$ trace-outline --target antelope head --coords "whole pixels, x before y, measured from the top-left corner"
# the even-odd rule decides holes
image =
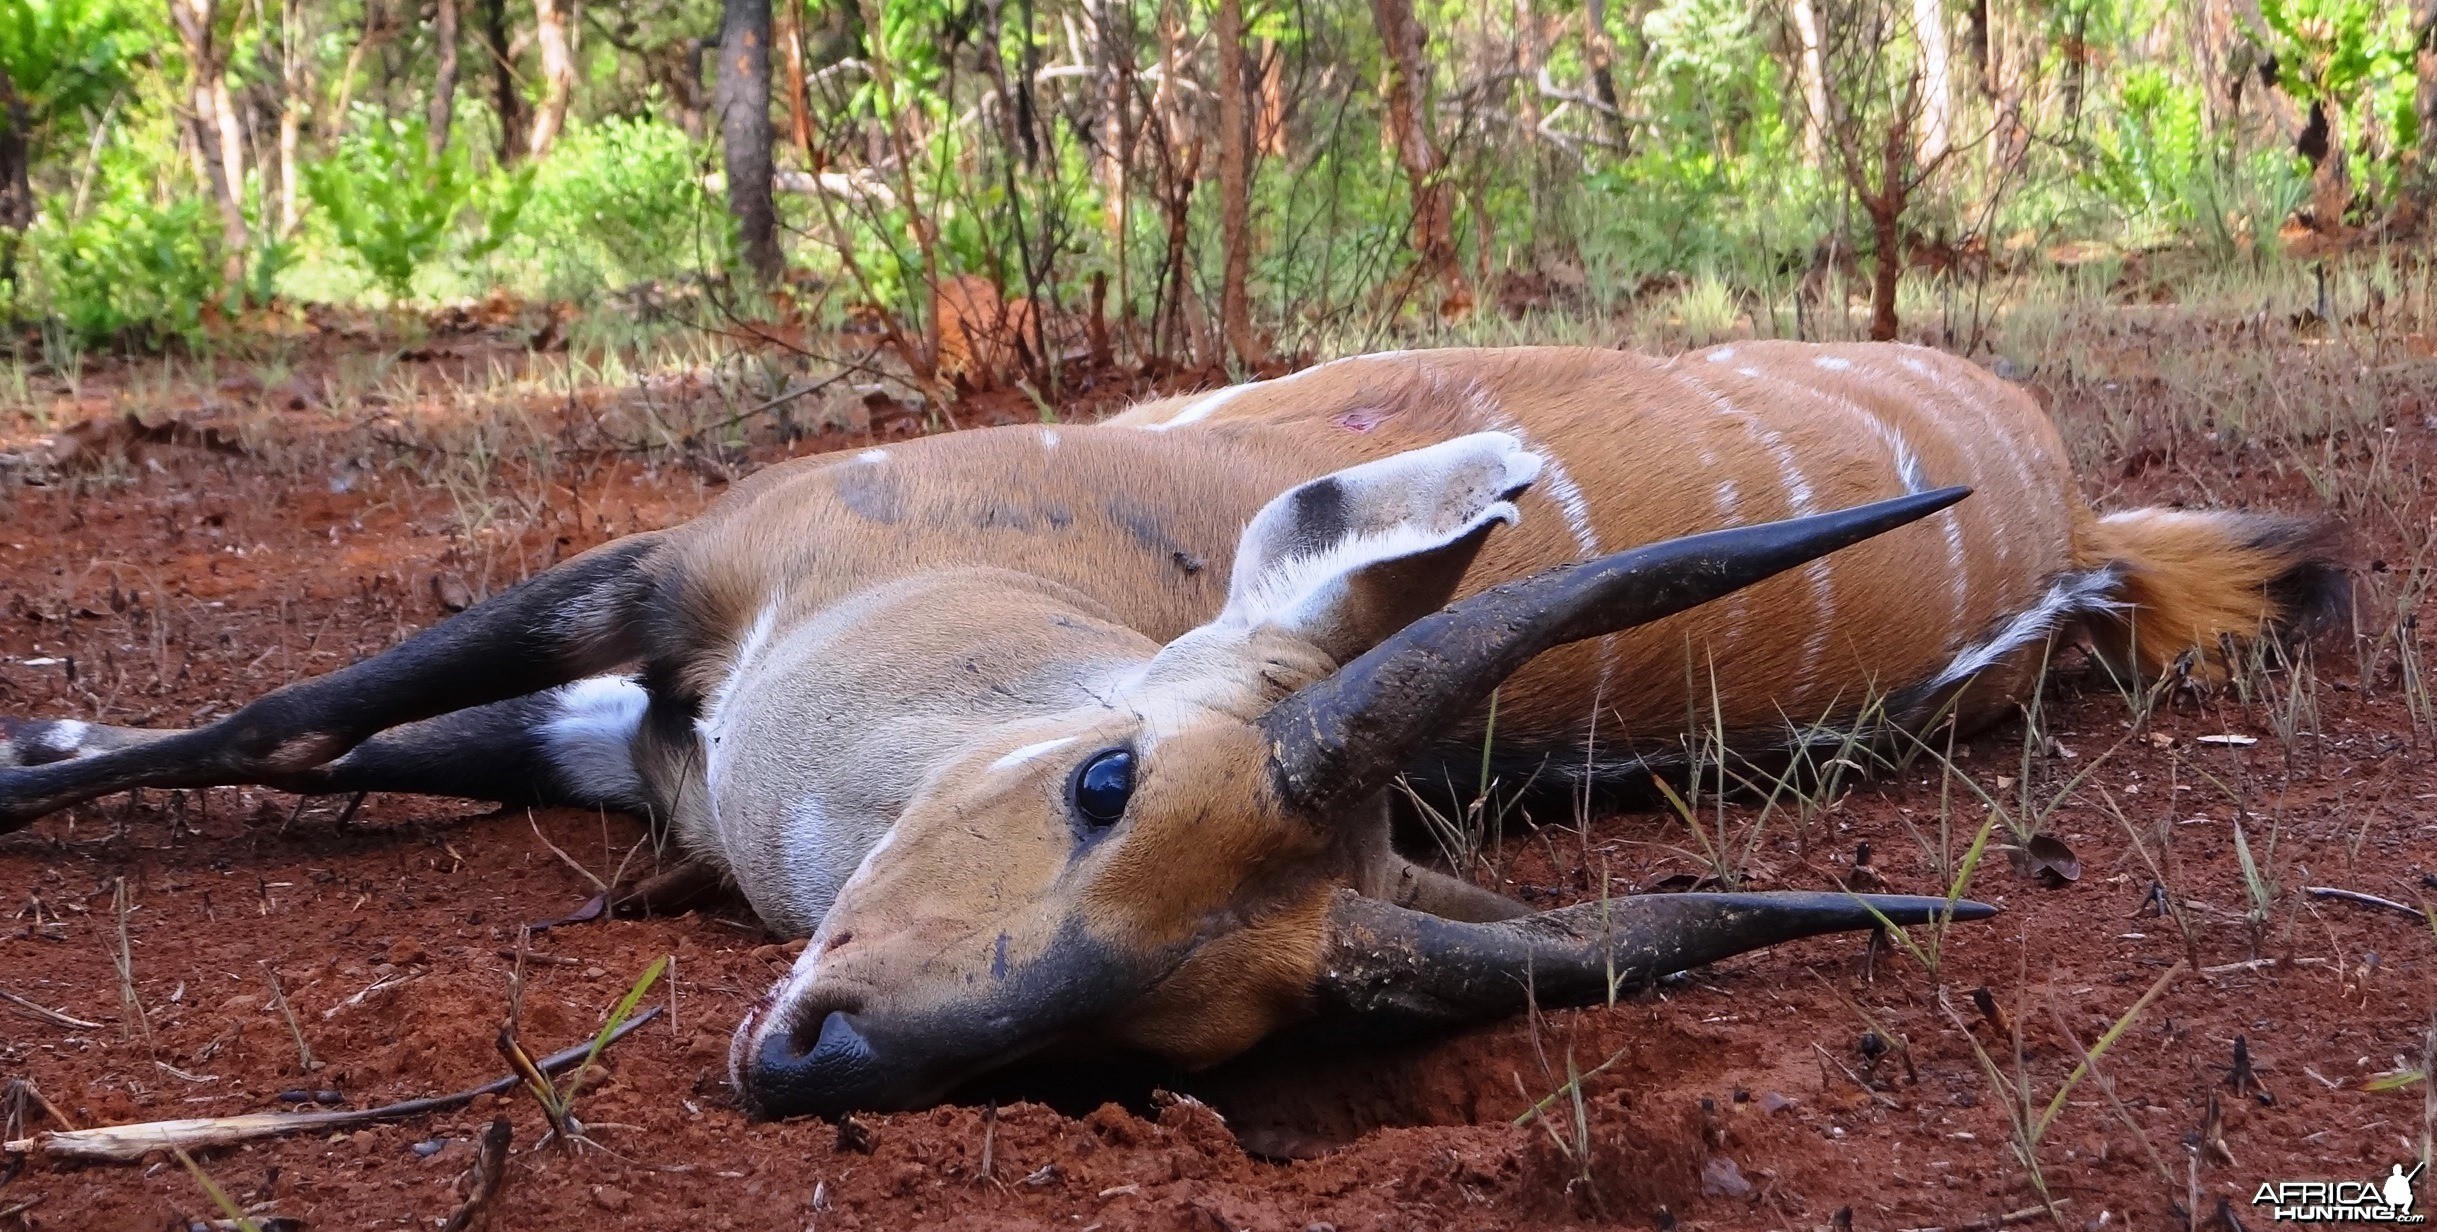
[[[1978,903],[1834,894],[1691,894],[1625,898],[1543,914],[1401,860],[1389,846],[1389,787],[1433,738],[1466,721],[1506,677],[1547,648],[1655,620],[1939,510],[1966,495],[1954,488],[1808,518],[1705,534],[1568,565],[1448,602],[1487,537],[1518,516],[1515,502],[1542,464],[1512,436],[1485,432],[1336,472],[1277,496],[1243,529],[1221,613],[1164,646],[1124,628],[1080,598],[1037,587],[988,603],[989,579],[944,581],[918,601],[951,625],[960,612],[999,653],[1007,694],[1027,699],[931,755],[893,825],[845,880],[790,975],[740,1026],[730,1054],[736,1085],[753,1111],[770,1116],[916,1106],[983,1072],[1044,1049],[1128,1048],[1191,1067],[1220,1062],[1297,1020],[1334,1015],[1389,1032],[1465,1024],[1539,1004],[1581,1003],[1723,956],[1819,932],[1988,914]],[[780,730],[800,697],[776,687],[741,689],[722,705],[731,739]],[[755,772],[737,762],[710,790],[749,808]],[[739,882],[767,917],[785,889],[739,867]]]

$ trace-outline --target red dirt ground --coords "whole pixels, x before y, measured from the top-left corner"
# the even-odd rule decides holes
[[[522,1092],[408,1122],[210,1151],[198,1163],[240,1205],[323,1229],[435,1226],[460,1205],[479,1134],[497,1116],[514,1125],[514,1153],[486,1217],[490,1228],[1494,1229],[1601,1223],[1668,1228],[1962,1228],[2038,1205],[2008,1115],[2022,1100],[1983,1072],[1972,1038],[2014,1082],[2017,1038],[2035,1117],[2089,1045],[2161,976],[2197,955],[2113,1047],[2063,1103],[2035,1153],[2064,1228],[2161,1227],[2266,1227],[2251,1197],[2263,1180],[2377,1177],[2424,1149],[2424,1086],[2366,1090],[2371,1075],[2419,1064],[2437,987],[2437,930],[2424,920],[2301,895],[2301,885],[2339,885],[2413,903],[2437,899],[2437,774],[2392,683],[2364,685],[2343,649],[2323,656],[2318,731],[2286,751],[2263,709],[2220,699],[2168,706],[2134,737],[2127,704],[2103,685],[2065,690],[2046,718],[2064,755],[2035,758],[2043,799],[2096,757],[2106,761],[2049,824],[2082,858],[2081,879],[2054,889],[1992,857],[1972,893],[2006,908],[1994,923],[1955,929],[1936,977],[1910,955],[1836,937],[1738,959],[1612,1008],[1549,1014],[1406,1050],[1349,1057],[1261,1056],[1076,1116],[1027,1102],[864,1118],[865,1150],[824,1122],[749,1123],[725,1085],[727,1033],[791,955],[738,913],[570,924],[535,937],[520,1034],[537,1054],[584,1038],[654,958],[673,956],[664,1017],[609,1050],[605,1078],[575,1102],[602,1149],[542,1148],[543,1115]],[[279,1109],[283,1091],[332,1090],[353,1107],[460,1089],[506,1072],[495,1049],[519,926],[569,915],[594,888],[542,841],[606,876],[641,831],[626,820],[376,796],[340,831],[333,802],[223,790],[103,800],[0,840],[0,989],[101,1027],[62,1028],[0,1004],[0,1077],[26,1079],[77,1126]],[[490,588],[606,537],[682,518],[718,494],[704,470],[609,457],[558,468],[526,523],[463,534],[451,500],[370,427],[244,389],[212,397],[286,444],[277,457],[155,442],[113,482],[71,476],[0,492],[0,713],[185,726],[296,676],[330,669],[441,617],[440,590]],[[1858,843],[1894,890],[1940,891],[1912,827],[1935,828],[1941,783],[1918,766],[1859,787],[1808,827],[1773,822],[1753,861],[1759,885],[1824,888],[1847,874]],[[0,1229],[160,1229],[220,1215],[180,1164],[74,1165],[36,1155],[0,1161]],[[1600,869],[1636,888],[1699,870],[1680,825],[1632,812],[1510,841],[1503,866],[1510,892],[1551,904],[1590,896]],[[2186,458],[2183,477],[2149,476],[2107,499],[2198,499],[2197,475],[2254,503],[2306,507],[2307,489],[2235,459]],[[2094,788],[2102,785],[2148,840],[2166,822],[2172,895],[2190,901],[2196,944],[2144,907],[2154,880]],[[2245,826],[2282,892],[2254,947],[2227,790],[2246,796]],[[2020,773],[2018,729],[1971,744],[1956,765],[1985,783]],[[148,1032],[128,1025],[114,960],[123,926]],[[275,969],[318,1067],[307,1073],[265,979]],[[1517,1115],[1595,1067],[1581,1089],[1526,1125]],[[1958,850],[1986,813],[1954,787]],[[2404,453],[2437,458],[2437,434],[2410,416]],[[845,447],[869,438],[832,433],[752,453]],[[2240,1041],[2266,1094],[2229,1078]],[[88,383],[81,415],[112,406],[107,380]],[[2221,732],[2259,737],[2249,748],[2194,742]],[[22,1131],[63,1128],[36,1108]],[[2223,1151],[2202,1131],[2215,1106]]]

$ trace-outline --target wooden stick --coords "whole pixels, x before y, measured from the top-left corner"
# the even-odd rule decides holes
[[[50,1009],[12,992],[0,988],[0,1002],[5,1002],[33,1018],[60,1027],[89,1029],[101,1027],[100,1023],[87,1021]]]
[[[38,1148],[55,1157],[106,1162],[138,1162],[151,1151],[175,1149],[197,1150],[296,1133],[391,1121],[461,1107],[482,1096],[511,1090],[522,1079],[512,1074],[482,1085],[448,1095],[409,1100],[371,1109],[302,1113],[259,1113],[228,1117],[164,1120],[76,1131],[53,1132],[0,1144],[8,1152],[27,1152]],[[542,1059],[536,1065],[546,1073],[566,1069],[583,1060],[592,1050],[588,1039]],[[663,1007],[655,1007],[624,1022],[604,1044],[613,1043],[657,1017]]]
[[[2005,1226],[2029,1220],[2049,1212],[2051,1208],[2046,1206],[2034,1206],[2008,1212],[1998,1216],[1958,1226],[1951,1232],[1971,1232]],[[1905,1229],[1901,1232],[1950,1232],[1948,1228],[1937,1226]],[[2069,1203],[2071,1199],[2060,1199],[2052,1205],[2060,1207]]]

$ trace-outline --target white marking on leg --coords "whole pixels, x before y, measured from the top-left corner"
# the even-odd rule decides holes
[[[1013,750],[994,761],[986,768],[990,772],[996,772],[1016,767],[1075,742],[1080,737],[1066,736],[1025,745]]]
[[[648,694],[632,676],[600,676],[580,680],[556,690],[552,698],[557,712],[544,723],[540,733],[543,752],[566,784],[595,799],[640,802],[646,797],[645,787],[633,761],[632,742],[648,708]]]

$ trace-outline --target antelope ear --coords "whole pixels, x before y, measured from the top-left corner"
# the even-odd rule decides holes
[[[1227,604],[1214,624],[1231,628],[1276,627],[1295,634],[1342,663],[1448,601],[1490,530],[1520,517],[1513,500],[1539,475],[1543,460],[1510,434],[1485,431],[1353,467],[1301,484],[1269,502],[1248,524],[1238,544]]]

